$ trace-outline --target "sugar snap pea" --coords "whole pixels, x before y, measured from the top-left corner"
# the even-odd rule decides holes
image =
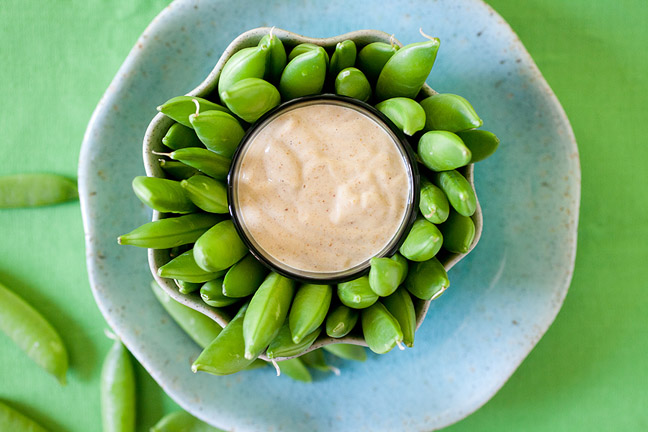
[[[304,354],[299,357],[304,363],[307,367],[315,369],[324,372],[333,372],[337,375],[340,375],[340,371],[336,368],[327,364],[326,361],[323,350],[321,348],[309,352]]]
[[[285,360],[277,363],[280,369],[281,373],[295,380],[305,382],[312,382],[312,377],[306,366],[303,361],[299,358],[295,358],[291,359]]]
[[[374,42],[367,45],[360,50],[357,57],[357,67],[365,74],[367,78],[373,82],[377,80],[384,66],[391,57],[397,52],[399,48],[397,45],[380,42]]]
[[[240,371],[252,364],[256,357],[246,358],[244,355],[246,350],[243,333],[243,323],[248,304],[242,306],[236,315],[220,333],[201,353],[192,365],[192,372],[203,371],[216,375],[229,375]]]
[[[386,308],[394,317],[398,321],[403,333],[403,342],[406,346],[413,347],[416,328],[416,316],[414,304],[407,290],[402,286],[391,295],[383,299],[382,302]]]
[[[418,152],[419,157],[425,166],[434,171],[445,171],[452,170],[467,165],[471,159],[471,152],[457,135],[451,132],[443,131],[430,131],[422,135],[419,141]]]
[[[194,246],[194,257],[198,265],[205,270],[214,272],[226,269],[230,267],[241,259],[248,253],[248,249],[238,235],[232,221],[228,219],[215,225],[198,238]]]
[[[257,78],[246,78],[235,83],[229,87],[229,89],[221,93],[221,99],[231,111],[244,120],[249,123],[253,123],[259,119],[265,113],[280,104],[281,100],[281,96],[276,87],[267,81]]]
[[[192,96],[178,96],[169,100],[162,105],[157,107],[157,110],[184,126],[192,128],[189,118],[190,115],[196,112],[196,106],[194,100],[198,102],[200,112],[214,110],[228,112],[226,108],[203,98]]]
[[[260,40],[259,45],[263,45],[267,47],[268,50],[266,60],[265,78],[272,82],[278,82],[282,72],[286,65],[287,61],[287,56],[286,51],[282,42],[277,36],[271,32],[266,35]]]
[[[226,180],[231,163],[230,159],[203,148],[185,148],[176,150],[168,154],[160,154],[181,162],[198,170],[209,176],[219,180]]]
[[[183,163],[178,161],[161,159],[159,161],[161,167],[166,174],[176,180],[181,180],[189,178],[200,171]]]
[[[193,248],[174,258],[169,262],[158,268],[158,275],[165,278],[179,279],[180,280],[193,283],[203,283],[212,280],[221,276],[225,272],[214,272],[206,271],[199,266],[195,261]]]
[[[126,432],[135,430],[135,379],[133,365],[128,351],[120,340],[115,340],[112,347],[105,359],[102,367],[100,392],[101,396],[101,410],[103,432]]]
[[[294,281],[273,272],[267,277],[252,297],[243,325],[243,332],[245,343],[245,358],[250,359],[256,358],[270,343],[277,335],[286,319],[294,291]]]
[[[464,216],[472,216],[475,212],[477,203],[475,193],[472,187],[465,177],[455,170],[440,172],[435,175],[435,182],[446,195],[452,207],[459,213]]]
[[[325,326],[327,335],[334,338],[340,338],[346,336],[355,326],[359,317],[359,313],[357,309],[353,309],[343,305],[339,305],[329,313],[326,319]]]
[[[496,135],[488,131],[482,130],[469,130],[456,133],[461,138],[464,143],[470,150],[472,155],[470,163],[475,163],[483,160],[491,156],[497,149],[500,142]]]
[[[75,199],[78,197],[77,186],[75,182],[65,177],[53,174],[19,174],[15,175],[0,176],[0,209],[5,208],[16,208],[42,206],[55,204]]]
[[[239,299],[226,297],[222,292],[222,278],[220,278],[204,283],[200,289],[200,295],[203,301],[210,306],[219,308],[229,306],[239,301]]]
[[[199,208],[207,212],[221,214],[228,213],[227,189],[224,184],[210,177],[202,175],[194,175],[188,179],[182,180],[180,184],[189,199]]]
[[[335,49],[330,59],[330,63],[328,69],[329,76],[336,77],[340,71],[346,68],[354,66],[357,54],[357,48],[355,44],[352,40],[346,40],[336,44]]]
[[[302,284],[297,290],[289,314],[289,325],[294,343],[299,343],[303,339],[317,329],[324,321],[330,306],[333,290],[331,285]]]
[[[458,95],[445,93],[447,94],[436,94],[421,101],[421,105],[425,111],[426,115],[426,130],[440,130],[456,132],[481,127],[483,122],[479,117],[470,103],[464,98]]]
[[[443,235],[436,226],[423,218],[418,218],[414,223],[409,233],[399,250],[404,257],[411,261],[426,261],[435,256],[440,249],[443,241]]]
[[[439,224],[444,222],[448,217],[450,209],[450,205],[444,192],[439,188],[423,177],[421,177],[420,185],[421,184],[420,192],[419,209],[423,217],[434,224]]]
[[[335,92],[338,95],[350,97],[361,100],[366,102],[371,96],[372,92],[370,83],[364,75],[359,69],[352,67],[348,67],[339,72],[334,82]]]
[[[266,356],[271,359],[282,357],[290,357],[298,355],[302,353],[310,347],[315,341],[321,332],[321,328],[319,328],[307,335],[298,342],[294,342],[289,325],[286,322],[282,327],[277,335],[270,343],[266,351]]]
[[[151,287],[157,299],[172,318],[185,332],[194,341],[202,348],[206,347],[221,333],[222,329],[217,323],[205,315],[172,299],[154,280]]]
[[[155,177],[137,176],[132,180],[132,188],[136,196],[146,205],[151,208],[160,212],[169,213],[179,213],[181,214],[195,212],[198,208],[189,200],[179,182],[172,180]]]
[[[439,296],[449,287],[450,283],[446,272],[443,266],[435,257],[427,261],[413,263],[410,267],[409,273],[404,285],[412,295],[423,300],[432,300]]]
[[[162,139],[163,144],[173,150],[190,147],[203,147],[202,143],[194,131],[190,128],[178,123],[174,123],[169,129]]]
[[[269,51],[269,47],[265,45],[259,45],[255,47],[244,48],[233,54],[224,66],[219,78],[218,87],[218,91],[219,95],[228,90],[232,85],[241,80],[247,78],[263,78],[266,68],[266,59]]]
[[[396,319],[385,307],[381,302],[377,302],[368,308],[361,311],[361,321],[364,338],[371,350],[378,354],[383,354],[388,352],[403,341],[403,333],[399,323]]]
[[[284,100],[288,100],[304,96],[319,94],[322,90],[325,81],[327,65],[326,59],[328,54],[322,49],[313,49],[305,52],[290,60],[282,73],[280,80],[279,89],[281,95]]]
[[[413,99],[416,97],[429,75],[435,61],[439,45],[439,39],[433,38],[427,41],[409,44],[399,49],[386,63],[382,69],[378,78],[376,86],[376,95],[378,100],[383,100],[395,97],[405,97]]]
[[[326,351],[338,357],[348,360],[358,361],[363,362],[367,359],[367,355],[364,347],[356,345],[339,343],[324,345],[322,348]]]
[[[400,283],[399,281],[399,285],[403,283],[405,280],[408,273],[408,260],[398,253],[396,253],[390,258],[393,260],[399,263],[402,269]]]
[[[345,306],[356,309],[361,309],[369,307],[378,300],[378,295],[374,293],[370,286],[368,276],[364,276],[351,281],[337,284],[337,293],[340,300]]]
[[[47,430],[30,418],[18,411],[10,407],[1,401],[0,402],[0,430],[10,432],[8,431],[23,432],[47,432]]]
[[[165,416],[156,423],[150,430],[150,432],[226,432],[221,429],[209,425],[196,418],[184,411],[176,411]]]
[[[425,125],[425,113],[420,104],[412,99],[403,97],[397,97],[383,100],[374,107],[384,114],[402,131],[409,136],[423,129]]]
[[[191,114],[189,118],[195,132],[202,143],[211,151],[230,160],[233,155],[245,132],[243,128],[238,121],[231,115],[221,111],[212,110]]]
[[[222,286],[223,294],[229,297],[236,298],[245,297],[254,293],[262,283],[269,271],[266,267],[259,262],[253,255],[249,254],[231,267],[227,272],[224,278]]]
[[[118,243],[124,245],[130,245],[147,248],[156,249],[165,249],[183,245],[193,243],[204,233],[210,228],[222,220],[223,216],[201,213],[198,213],[163,219],[147,223],[122,236],[118,237]]]
[[[380,296],[387,296],[393,293],[398,287],[403,279],[403,273],[405,270],[400,262],[386,257],[381,258],[373,257],[370,262],[371,266],[369,274],[369,284],[373,292]]]
[[[467,253],[474,239],[476,230],[474,223],[470,217],[463,216],[458,213],[453,211],[445,222],[439,226],[439,228],[443,234],[444,238],[443,243],[444,248],[451,252],[458,253]]]
[[[303,43],[294,47],[291,51],[288,56],[288,62],[292,61],[296,57],[307,52],[312,51],[318,51],[323,53],[327,69],[329,65],[330,61],[329,55],[324,48],[318,45],[309,43]]]
[[[179,292],[183,294],[189,294],[193,292],[197,291],[202,287],[202,283],[198,283],[188,282],[182,280],[176,279],[174,279],[175,282]]]

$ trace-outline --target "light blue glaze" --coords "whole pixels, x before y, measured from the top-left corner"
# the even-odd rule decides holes
[[[480,407],[499,389],[548,328],[560,308],[571,279],[575,250],[580,187],[580,171],[576,144],[564,112],[515,34],[493,10],[478,0],[421,2],[393,1],[376,6],[369,0],[287,1],[260,9],[253,0],[233,2],[185,0],[172,3],[144,32],[96,109],[87,131],[80,158],[79,183],[87,242],[88,268],[95,299],[110,325],[166,392],[187,410],[219,427],[240,431],[416,431],[436,429],[457,421]],[[416,337],[415,348],[379,356],[371,355],[365,363],[341,362],[342,376],[316,374],[316,382],[307,385],[276,377],[270,367],[222,378],[190,373],[189,365],[200,349],[170,320],[149,289],[150,276],[145,249],[117,246],[116,237],[149,220],[151,215],[130,190],[132,177],[144,174],[141,156],[142,137],[157,105],[174,96],[186,93],[202,81],[230,41],[248,28],[273,26],[315,37],[331,36],[367,27],[394,33],[403,44],[421,40],[418,28],[441,39],[441,49],[428,83],[437,91],[458,93],[470,100],[484,121],[485,128],[497,133],[502,142],[496,155],[475,167],[475,184],[484,212],[484,231],[476,250],[450,271],[451,288],[433,304]]]

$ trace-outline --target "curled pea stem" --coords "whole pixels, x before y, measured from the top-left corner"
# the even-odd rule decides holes
[[[275,26],[273,26],[270,30],[269,35],[271,40],[274,37],[273,30],[274,32]]]
[[[332,366],[329,365],[328,367],[336,376],[340,376],[341,374],[341,372],[339,368]]]
[[[281,375],[281,371],[279,366],[275,360],[273,359],[271,359],[271,364],[275,369],[278,377],[279,376]]]
[[[401,351],[406,349],[405,348],[405,347],[402,343],[402,341],[398,341],[396,342],[398,347]]]
[[[120,339],[118,336],[108,329],[104,329],[104,332],[105,336],[114,341],[120,341]]]
[[[422,28],[419,28],[419,31],[422,36],[430,40],[434,40],[435,38],[432,37],[423,32]]]
[[[196,100],[195,98],[191,100],[195,103],[196,109],[195,116],[198,116],[200,112],[200,105],[197,99]]]
[[[395,36],[393,33],[390,37],[389,41],[392,48],[394,48],[395,42]]]
[[[171,157],[171,153],[169,153],[157,152],[152,150],[151,153],[160,156]]]

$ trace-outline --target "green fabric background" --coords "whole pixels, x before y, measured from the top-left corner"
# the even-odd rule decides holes
[[[490,4],[513,26],[567,111],[579,144],[583,183],[576,271],[565,305],[549,331],[501,391],[479,411],[446,430],[453,431],[648,431],[648,182],[646,133],[648,84],[648,3],[644,0],[601,1],[581,0],[490,0]],[[0,175],[25,172],[55,172],[75,177],[82,136],[93,109],[140,33],[168,1],[2,0],[0,12]],[[62,332],[72,358],[67,387],[61,387],[0,334],[0,399],[18,407],[54,431],[100,431],[99,380],[101,363],[111,343],[103,334],[106,325],[93,300],[85,269],[84,238],[78,202],[48,208],[0,211],[0,280],[36,307]],[[146,430],[163,414],[178,408],[139,367],[139,429]]]

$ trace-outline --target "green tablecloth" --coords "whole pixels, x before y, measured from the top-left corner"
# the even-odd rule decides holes
[[[648,171],[642,167],[648,160],[648,145],[644,142],[648,89],[648,3],[644,0],[611,1],[562,0],[491,0],[491,4],[517,32],[562,103],[570,119],[579,144],[583,176],[578,252],[574,279],[563,308],[550,330],[506,385],[485,407],[447,430],[454,431],[571,431],[648,430],[648,227]],[[0,6],[0,174],[47,171],[75,176],[82,135],[94,107],[136,39],[153,17],[169,2],[165,0],[63,1],[29,0],[4,0]],[[0,398],[29,414],[54,431],[91,431],[100,429],[99,380],[102,360],[111,342],[102,334],[106,325],[93,300],[86,275],[83,231],[78,202],[43,209],[0,211],[0,280],[34,305],[62,332],[72,358],[68,386],[61,387],[42,371],[5,337],[0,335]],[[139,427],[144,431],[165,413],[178,408],[139,367]]]

